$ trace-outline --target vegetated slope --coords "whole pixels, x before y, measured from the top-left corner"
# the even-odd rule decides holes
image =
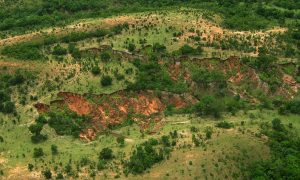
[[[47,26],[65,25],[67,23],[81,18],[102,17],[106,17],[120,13],[124,13],[142,11],[173,8],[180,6],[189,7],[194,7],[202,9],[208,9],[216,13],[221,13],[224,17],[224,25],[231,28],[248,29],[261,29],[275,24],[290,25],[289,21],[286,23],[283,19],[287,19],[287,20],[299,18],[299,12],[294,10],[299,9],[299,3],[295,0],[286,2],[282,2],[277,0],[257,2],[250,2],[242,0],[234,1],[228,1],[224,2],[219,0],[209,1],[199,1],[201,0],[186,1],[178,0],[174,1],[169,0],[161,1],[157,0],[153,1],[146,1],[142,0],[138,1],[127,0],[123,1],[104,1],[90,0],[86,1],[82,0],[72,1],[65,1],[27,0],[18,0],[14,1],[2,1],[2,8],[0,14],[3,20],[0,25],[0,29],[2,32],[24,32],[25,30]],[[1,34],[5,36],[6,33]]]
[[[10,178],[22,177],[53,178],[77,177],[82,178],[138,178],[137,173],[146,178],[157,178],[163,175],[167,178],[230,178],[243,179],[251,177],[297,177],[297,151],[297,139],[299,127],[299,66],[297,62],[299,51],[296,43],[298,30],[281,28],[260,32],[237,31],[221,28],[217,17],[190,8],[177,11],[142,13],[102,19],[87,20],[79,25],[72,25],[68,28],[57,29],[55,33],[44,35],[35,33],[19,37],[3,40],[10,43],[2,49],[0,82],[1,91],[0,106],[1,134],[0,143],[5,144],[1,148],[1,175]],[[275,176],[268,174],[268,167],[273,163],[279,169]],[[284,153],[290,147],[295,153],[282,154],[276,147],[280,147]],[[264,161],[255,168],[251,167],[255,161]],[[291,167],[289,172],[279,167]],[[285,157],[291,157],[292,161],[285,161]],[[221,54],[211,53],[211,48]],[[169,1],[163,1],[159,2],[167,5]]]

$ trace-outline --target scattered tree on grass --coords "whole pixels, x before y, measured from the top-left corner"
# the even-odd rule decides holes
[[[125,138],[123,137],[118,137],[117,140],[118,144],[122,147],[124,147],[125,143]]]
[[[108,62],[111,58],[109,53],[107,52],[103,52],[101,55],[101,60],[105,62]]]
[[[42,148],[34,148],[33,158],[34,157],[35,158],[39,158],[43,156],[44,156],[44,152]]]
[[[52,155],[57,155],[58,153],[58,147],[55,145],[51,145],[51,149]]]
[[[45,178],[47,179],[51,179],[52,178],[52,174],[50,170],[48,169],[42,172]]]
[[[100,66],[96,66],[92,67],[92,71],[91,69],[92,74],[96,76],[97,75],[99,75],[101,71],[99,67]]]
[[[54,55],[58,55],[58,56],[62,55],[66,55],[67,53],[67,49],[63,48],[60,44],[57,44],[53,49],[52,55],[53,54]]]
[[[112,149],[108,148],[105,148],[101,150],[99,157],[101,160],[110,160],[114,158],[113,152]]]
[[[101,85],[104,87],[111,86],[112,84],[112,78],[108,75],[104,75],[101,79]]]
[[[233,124],[226,121],[222,121],[218,123],[217,122],[216,127],[220,128],[229,129],[233,127]]]

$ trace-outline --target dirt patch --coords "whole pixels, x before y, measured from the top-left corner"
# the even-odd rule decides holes
[[[71,110],[79,115],[87,115],[91,113],[92,109],[92,107],[90,103],[80,95],[76,94],[62,92],[58,94],[58,96],[63,98],[65,103],[69,108]]]
[[[107,18],[103,20],[104,23],[112,26],[125,23],[133,24],[136,23],[136,18],[132,16],[118,16],[120,17]]]
[[[22,66],[22,63],[10,62],[1,62],[0,60],[0,67],[6,67],[4,66],[11,67],[17,67]]]
[[[41,173],[39,172],[34,172],[36,171],[30,172],[29,172],[27,167],[25,166],[18,166],[14,168],[10,170],[9,170],[7,179],[9,180],[24,179],[29,179],[33,180],[37,179],[35,180],[43,179]]]

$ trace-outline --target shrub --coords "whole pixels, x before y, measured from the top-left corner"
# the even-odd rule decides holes
[[[131,43],[129,43],[128,47],[128,51],[131,52],[133,52],[136,48],[135,44]]]
[[[44,156],[44,152],[42,148],[34,148],[33,158],[34,156],[34,158],[38,158]]]
[[[35,165],[29,164],[28,165],[28,170],[31,171],[33,170],[34,166]]]
[[[200,101],[200,102],[195,105],[194,108],[196,113],[200,116],[209,116],[211,115],[217,118],[221,117],[221,113],[224,109],[223,104],[218,100],[217,100],[212,96],[204,96]]]
[[[101,71],[99,67],[98,66],[94,66],[91,71],[93,75],[99,75]]]
[[[112,85],[112,78],[110,76],[106,75],[102,77],[101,80],[101,85],[104,87]]]
[[[280,119],[276,118],[272,120],[272,128],[277,131],[284,131],[284,127],[283,124],[282,124]]]
[[[63,48],[62,46],[58,44],[59,45],[56,45],[53,49],[52,55],[53,54],[54,55],[58,55],[58,56],[62,55],[66,55],[67,53],[67,49]]]
[[[117,142],[122,148],[125,144],[125,138],[123,137],[119,137],[117,138]]]
[[[206,139],[211,139],[212,134],[213,132],[213,128],[211,127],[206,127],[205,130]]]
[[[222,121],[218,123],[217,122],[216,127],[220,128],[229,129],[233,127],[233,124],[226,121]]]
[[[107,52],[105,52],[101,54],[101,60],[105,62],[108,62],[111,58],[110,54]]]
[[[162,52],[166,51],[166,46],[164,45],[158,44],[160,43],[155,43],[153,46],[153,51],[156,52]]]
[[[99,158],[103,160],[110,160],[114,158],[113,152],[112,149],[108,148],[105,148],[101,150]]]
[[[179,50],[182,55],[201,55],[203,51],[202,47],[200,46],[199,46],[196,48],[194,48],[186,44],[182,46]]]
[[[50,127],[52,127],[58,135],[73,135],[74,137],[78,137],[82,129],[85,128],[85,121],[86,123],[89,119],[89,117],[79,116],[75,113],[65,112],[61,111],[63,112],[52,112],[48,113],[49,119],[48,123]]]
[[[43,174],[46,179],[51,179],[52,178],[52,174],[50,170],[48,169],[44,171],[43,170]]]
[[[199,129],[194,126],[193,126],[191,127],[190,128],[191,132],[195,133],[199,131]]]
[[[140,174],[142,173],[146,170],[150,168],[155,164],[161,162],[170,152],[168,148],[164,148],[157,150],[155,147],[157,144],[153,142],[158,142],[156,141],[152,139],[150,143],[150,140],[149,140],[138,146],[136,148],[133,152],[128,161],[125,162],[124,166],[125,170],[125,174],[131,173],[134,174]],[[161,138],[164,139],[169,139],[167,138]]]
[[[51,145],[51,149],[52,155],[57,155],[58,153],[58,147],[55,145]]]

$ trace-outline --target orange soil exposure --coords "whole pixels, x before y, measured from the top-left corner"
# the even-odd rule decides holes
[[[68,105],[69,109],[75,112],[79,115],[87,115],[91,113],[92,107],[90,103],[85,100],[82,96],[76,94],[68,93],[67,93],[62,92],[57,95],[59,96],[63,98],[64,98],[64,102]]]
[[[89,141],[90,140],[94,140],[96,136],[96,132],[100,131],[106,128],[110,125],[116,125],[122,123],[130,114],[134,115],[133,119],[141,128],[143,130],[150,127],[151,120],[158,124],[160,122],[163,116],[163,112],[168,105],[172,105],[176,108],[182,108],[188,105],[196,104],[197,100],[192,95],[181,95],[165,92],[161,92],[159,96],[152,91],[144,91],[131,93],[123,91],[121,91],[111,94],[92,95],[93,101],[99,103],[91,103],[86,100],[84,96],[72,93],[62,92],[57,95],[63,99],[62,102],[68,106],[71,111],[75,112],[79,115],[89,115],[92,119],[90,128],[83,130],[80,135],[81,139]],[[50,104],[54,105],[57,103],[52,103]]]

